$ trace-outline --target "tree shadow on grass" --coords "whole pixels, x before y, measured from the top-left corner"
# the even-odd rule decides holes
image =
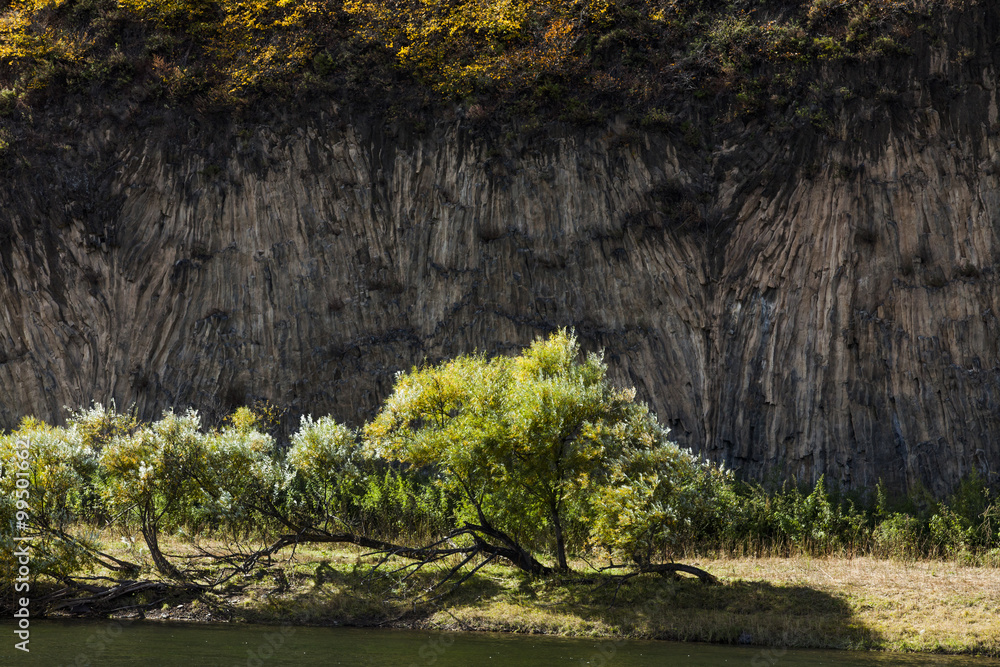
[[[625,582],[611,575],[567,575],[533,576],[496,564],[477,572],[455,589],[452,583],[463,576],[465,571],[435,588],[449,567],[429,567],[411,576],[386,564],[373,571],[371,563],[320,560],[293,566],[267,568],[235,585],[201,596],[194,590],[150,591],[136,604],[165,602],[168,609],[200,607],[213,618],[262,623],[326,625],[424,625],[441,611],[455,620],[457,628],[475,630],[490,629],[577,634],[608,634],[628,637],[796,648],[875,648],[885,645],[881,636],[854,616],[845,599],[805,585],[777,585],[765,582],[740,580],[707,585],[688,577],[637,576]]]
[[[461,577],[461,573],[437,587],[443,575],[439,567],[427,568],[407,577],[408,570],[397,570],[386,564],[372,571],[370,565],[356,566],[332,565],[325,560],[288,575],[289,588],[281,594],[255,600],[240,614],[243,618],[257,622],[273,622],[295,617],[300,622],[322,625],[347,625],[376,626],[423,618],[444,607],[466,604],[483,597],[492,598],[502,594],[503,588],[488,576],[474,575],[464,584],[453,590],[453,584]],[[433,599],[443,593],[440,600]]]
[[[880,645],[882,636],[856,619],[847,602],[824,591],[801,585],[788,586],[752,581],[735,581],[706,586],[693,579],[670,580],[658,577],[633,579],[620,588],[612,578],[584,587],[577,584],[574,597],[565,604],[566,610],[574,608],[589,621],[598,621],[628,636],[686,641],[810,648],[868,648]]]
[[[499,566],[479,571],[455,590],[449,582],[432,590],[441,572],[420,572],[402,585],[397,578],[371,574],[369,570],[332,567],[317,563],[309,589],[289,600],[288,610],[311,610],[314,623],[338,622],[361,625],[423,623],[442,610],[453,617],[461,629],[533,628],[541,632],[606,632],[628,637],[796,648],[870,648],[882,645],[882,636],[856,619],[846,601],[827,592],[804,585],[776,585],[765,582],[737,580],[707,586],[690,577],[637,576],[624,583],[612,576],[532,576]],[[427,601],[438,593],[448,593],[432,602]]]

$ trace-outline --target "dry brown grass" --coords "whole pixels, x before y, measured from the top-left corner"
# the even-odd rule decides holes
[[[770,558],[711,561],[703,565],[725,581],[744,580],[766,581],[776,585],[805,586],[828,594],[848,605],[853,622],[865,627],[878,639],[879,648],[910,651],[975,652],[1000,655],[1000,570],[993,568],[968,567],[945,561],[926,561],[904,562],[866,558],[845,559],[796,557],[789,559]]]

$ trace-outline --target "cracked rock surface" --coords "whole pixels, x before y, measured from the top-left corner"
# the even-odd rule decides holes
[[[819,70],[817,82],[883,92],[850,100],[828,126],[728,119],[696,146],[680,133],[561,128],[531,138],[489,139],[457,115],[422,131],[385,124],[328,103],[238,132],[235,125],[172,112],[137,123],[104,121],[34,159],[0,190],[0,426],[11,428],[27,413],[58,422],[65,407],[112,399],[152,419],[166,408],[196,407],[213,417],[263,397],[300,414],[331,414],[356,426],[371,417],[401,369],[477,350],[507,354],[557,327],[574,326],[586,349],[603,349],[614,381],[634,386],[680,442],[755,478],[788,473],[810,482],[822,473],[851,487],[926,485],[941,492],[975,468],[995,482],[1000,471],[1000,141],[997,9],[983,8],[920,58],[845,71]],[[959,43],[976,56],[956,59]]]

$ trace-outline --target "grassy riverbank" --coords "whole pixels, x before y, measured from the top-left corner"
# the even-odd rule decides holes
[[[506,566],[486,567],[455,592],[428,603],[426,588],[440,572],[427,572],[407,580],[369,572],[374,560],[355,550],[309,548],[285,557],[253,579],[237,582],[209,594],[151,594],[147,602],[158,602],[145,614],[148,619],[281,623],[293,618],[311,625],[355,625],[533,633],[574,636],[646,638],[797,648],[826,648],[984,655],[1000,658],[1000,572],[995,568],[971,567],[940,560],[907,561],[833,557],[706,559],[689,561],[717,575],[721,584],[708,587],[691,578],[636,577],[623,584],[579,562],[574,576],[528,577]]]
[[[391,626],[734,643],[762,646],[936,651],[1000,656],[997,507],[995,491],[973,473],[942,500],[914,487],[906,498],[890,499],[880,483],[870,498],[827,488],[824,476],[810,490],[787,482],[775,490],[741,481],[668,442],[665,430],[631,392],[607,385],[600,356],[581,357],[574,336],[562,331],[515,357],[465,357],[400,376],[383,409],[360,432],[326,418],[306,417],[288,443],[265,431],[268,412],[241,408],[219,426],[203,429],[197,412],[169,413],[151,425],[99,406],[72,414],[67,427],[53,427],[27,417],[16,432],[0,436],[0,484],[7,492],[0,517],[31,539],[31,567],[10,551],[1,562],[8,582],[30,574],[32,615],[140,616],[166,619]],[[677,570],[697,575],[699,580],[662,577]],[[728,557],[699,562],[710,553]]]

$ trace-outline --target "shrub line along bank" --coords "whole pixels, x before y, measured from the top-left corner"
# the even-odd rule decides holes
[[[564,330],[512,357],[465,357],[403,373],[377,416],[359,432],[328,419],[306,417],[286,448],[267,433],[267,416],[241,407],[219,428],[203,429],[196,412],[169,413],[149,424],[98,405],[72,414],[66,427],[54,427],[26,417],[17,431],[0,437],[0,517],[33,543],[31,572],[12,548],[3,561],[4,581],[25,586],[63,582],[76,594],[30,600],[40,612],[55,612],[86,601],[107,612],[163,583],[134,581],[137,574],[152,567],[163,577],[203,591],[215,590],[264,568],[274,554],[290,546],[347,544],[383,554],[375,570],[396,577],[423,576],[434,563],[435,581],[428,583],[432,600],[467,583],[481,569],[505,562],[531,576],[570,571],[573,558],[606,561],[620,583],[642,572],[691,572],[710,583],[715,577],[701,569],[673,561],[680,554],[839,553],[901,557],[946,556],[968,563],[1000,564],[998,508],[982,478],[972,476],[944,503],[919,492],[893,506],[880,487],[868,506],[819,482],[808,492],[791,485],[772,492],[741,481],[668,442],[666,431],[630,391],[608,385],[600,355],[581,356],[575,337]],[[199,547],[195,558],[178,558],[161,548],[161,539],[216,539],[213,548]],[[140,535],[144,552],[112,555],[94,529],[116,532],[129,541]],[[97,598],[80,577],[96,568],[119,580]]]

